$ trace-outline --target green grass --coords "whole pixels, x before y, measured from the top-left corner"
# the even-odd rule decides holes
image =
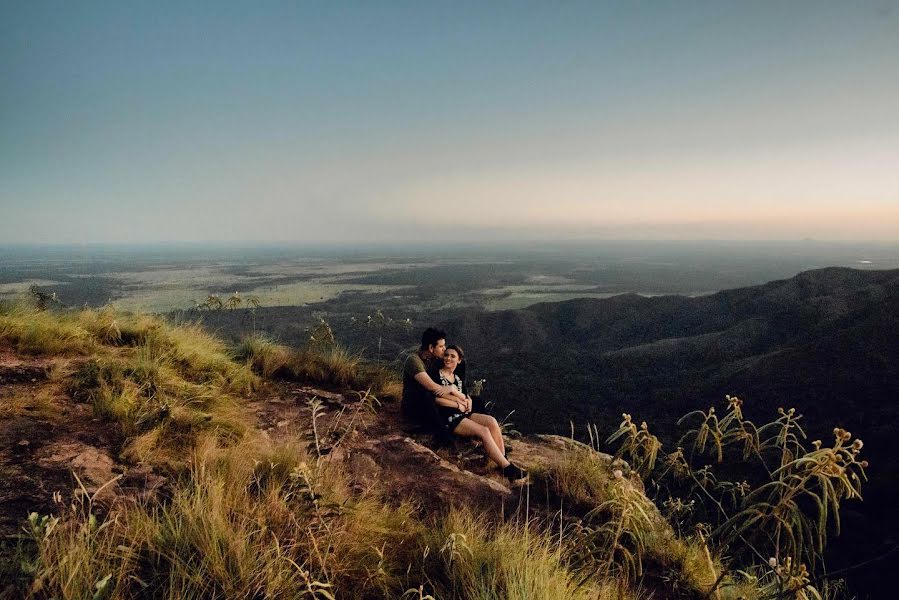
[[[234,352],[196,325],[173,325],[157,317],[120,313],[110,309],[53,313],[7,307],[0,309],[0,342],[23,353],[51,356],[88,356],[74,372],[55,367],[52,380],[75,397],[92,401],[96,414],[118,425],[127,439],[121,453],[126,462],[148,464],[168,475],[170,484],[157,499],[121,503],[104,517],[84,494],[72,507],[60,506],[55,517],[32,516],[28,524],[30,545],[21,548],[19,576],[25,596],[44,598],[419,598],[635,600],[678,589],[676,597],[702,597],[716,581],[722,566],[712,558],[702,538],[679,539],[639,489],[587,446],[574,443],[552,465],[532,473],[536,485],[544,485],[566,510],[566,527],[552,527],[521,513],[491,523],[462,505],[429,515],[377,492],[351,492],[340,466],[307,454],[305,442],[275,444],[256,430],[240,404],[267,376],[369,391],[381,399],[399,397],[397,375],[333,345],[296,351],[259,337],[248,339]],[[739,586],[724,586],[720,598],[735,598],[736,591],[749,598],[761,586],[742,581]],[[54,406],[50,399],[35,399],[46,410]]]
[[[205,438],[234,443],[246,433],[248,426],[240,407],[240,398],[257,387],[261,381],[248,365],[236,361],[223,343],[195,324],[173,325],[158,317],[117,312],[111,309],[53,312],[24,307],[3,306],[0,310],[0,342],[23,354],[46,356],[92,356],[66,382],[65,387],[74,398],[92,400],[96,414],[117,423],[127,438],[121,456],[131,462],[146,462],[168,468],[183,468],[192,449]]]

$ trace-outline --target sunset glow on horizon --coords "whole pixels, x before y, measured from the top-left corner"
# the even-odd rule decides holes
[[[299,4],[278,2],[251,6],[239,3],[180,6],[5,4],[0,10],[0,239],[5,242],[305,241],[344,242],[480,238],[486,231],[500,238],[899,240],[899,9],[887,2],[847,4],[823,2],[680,5],[544,4]]]

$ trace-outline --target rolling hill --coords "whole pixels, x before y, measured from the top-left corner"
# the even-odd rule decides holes
[[[725,394],[739,395],[745,402],[747,416],[759,423],[775,419],[777,407],[794,407],[806,416],[803,422],[810,439],[829,438],[833,426],[845,427],[864,440],[866,453],[872,461],[865,503],[850,515],[841,546],[849,554],[873,555],[899,542],[899,522],[891,509],[899,490],[899,463],[894,443],[899,427],[899,270],[875,271],[829,268],[804,272],[792,278],[700,297],[623,295],[604,300],[584,299],[536,305],[522,310],[461,314],[441,323],[452,339],[462,343],[470,360],[469,377],[486,377],[488,398],[496,401],[498,416],[514,410],[511,419],[521,431],[569,432],[572,422],[583,431],[583,424],[596,423],[600,432],[612,432],[625,411],[646,422],[669,446],[676,438],[676,420],[690,410],[722,405]]]

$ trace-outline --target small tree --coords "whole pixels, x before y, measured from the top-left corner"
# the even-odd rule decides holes
[[[239,308],[242,305],[243,301],[240,296],[239,292],[236,291],[226,300],[225,305],[228,309],[233,311],[235,308]]]

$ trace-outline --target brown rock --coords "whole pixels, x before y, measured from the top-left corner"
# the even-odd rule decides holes
[[[477,506],[484,508],[499,508],[512,494],[509,488],[495,480],[463,470],[439,456],[431,450],[408,437],[394,434],[381,438],[362,441],[354,449],[354,456],[359,453],[370,458],[379,469],[381,475],[376,484],[389,497],[414,500],[422,506],[436,508],[450,504]]]
[[[61,444],[49,444],[41,449],[36,458],[37,463],[42,467],[51,469],[58,468],[68,468],[75,472],[89,493],[94,492],[115,477],[113,470],[114,460],[106,451],[77,442],[68,442]]]
[[[345,402],[345,396],[339,393],[331,392],[313,387],[307,386],[291,389],[292,393],[298,396],[304,396],[308,398],[315,397],[330,405],[341,404]]]
[[[361,453],[354,453],[348,460],[348,469],[351,481],[356,489],[361,490],[366,490],[372,488],[378,481],[382,470],[371,456]]]

